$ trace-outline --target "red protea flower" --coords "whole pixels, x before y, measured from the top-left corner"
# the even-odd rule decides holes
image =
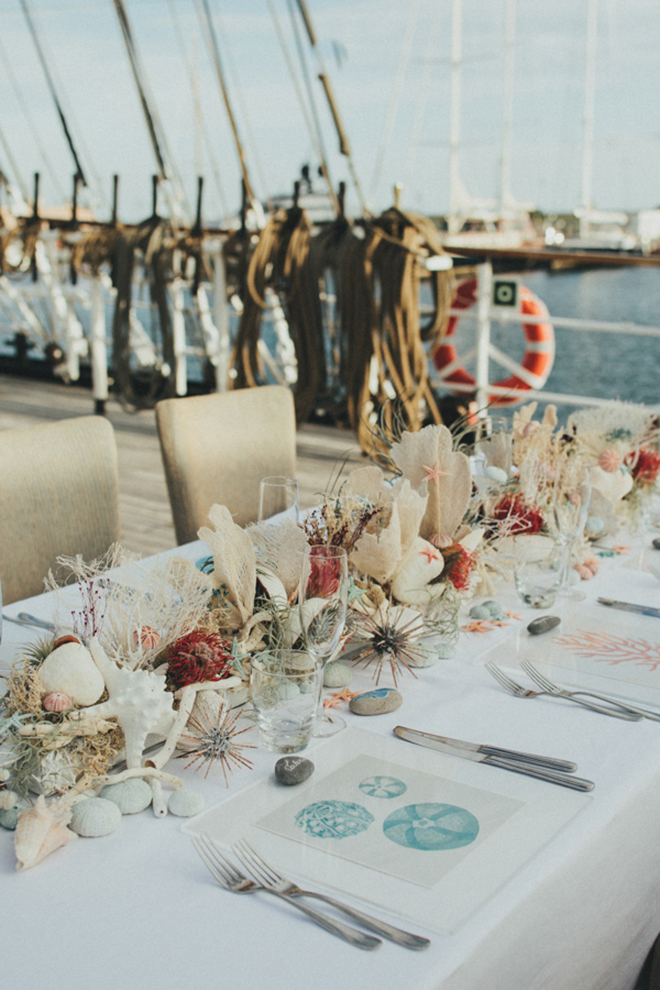
[[[470,575],[476,561],[475,554],[458,543],[453,543],[448,547],[440,549],[445,563],[440,578],[449,580],[456,590],[460,591],[469,590]]]
[[[333,551],[339,552],[341,548],[332,546],[310,546],[308,553],[310,566],[306,592],[307,597],[329,598],[336,594],[339,588],[342,574],[342,556],[332,556]]]
[[[522,533],[537,533],[543,530],[545,523],[542,513],[534,506],[529,506],[519,494],[502,498],[495,506],[492,512],[492,517],[497,521],[507,521],[510,535],[516,535]]]
[[[228,642],[216,633],[193,631],[180,638],[170,647],[167,655],[168,677],[176,689],[195,683],[221,680],[230,675],[232,658]]]
[[[626,457],[626,463],[630,468],[635,481],[642,484],[654,484],[660,471],[660,453],[648,447],[641,447],[639,450],[631,454]]]

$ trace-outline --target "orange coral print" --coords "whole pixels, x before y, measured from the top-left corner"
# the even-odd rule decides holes
[[[641,666],[645,666],[654,672],[660,665],[660,643],[650,643],[643,639],[631,639],[610,634],[580,630],[574,635],[567,635],[553,638],[553,642],[576,655],[612,665],[629,662]]]

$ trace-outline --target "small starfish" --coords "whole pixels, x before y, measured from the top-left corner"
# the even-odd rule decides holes
[[[477,620],[464,626],[463,627],[464,631],[469,632],[481,633],[485,633],[491,630],[490,625],[484,620]]]
[[[357,696],[360,692],[351,692],[346,686],[339,692],[335,692],[328,696],[323,701],[323,709],[327,710],[331,708],[340,708],[342,702],[350,702],[351,699]]]
[[[425,480],[428,481],[434,481],[437,486],[439,483],[439,478],[442,477],[448,476],[448,473],[440,470],[439,463],[436,463],[435,467],[430,467],[426,465],[422,465],[425,472],[427,472]]]
[[[627,554],[630,550],[630,546],[624,545],[613,545],[612,549],[618,554]]]
[[[360,601],[365,593],[365,589],[359,588],[354,581],[353,577],[349,577],[348,592],[348,602],[356,601]]]
[[[520,622],[521,617],[520,615],[513,612],[509,610],[505,610],[504,613],[506,615],[512,619],[519,620]]]
[[[490,622],[492,627],[505,627],[509,624],[505,621],[498,620],[494,619],[491,619]]]
[[[438,553],[436,549],[431,546],[420,551],[419,550],[420,555],[427,555],[427,562],[430,564],[434,560],[438,560],[442,559],[440,554]]]

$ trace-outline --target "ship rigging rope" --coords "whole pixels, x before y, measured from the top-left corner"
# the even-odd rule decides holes
[[[65,136],[74,160],[77,175],[86,187],[88,184],[73,141],[52,77],[38,35],[34,21],[29,10],[27,0],[20,0],[21,6],[46,80],[48,88],[55,104],[64,132]]]

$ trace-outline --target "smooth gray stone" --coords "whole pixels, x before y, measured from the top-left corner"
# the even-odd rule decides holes
[[[354,674],[353,669],[349,665],[339,661],[331,661],[324,666],[324,679],[323,681],[324,687],[333,688],[340,688],[348,686],[352,681]]]
[[[394,711],[399,708],[403,700],[402,695],[394,688],[379,688],[362,694],[350,699],[349,710],[355,714],[367,716],[383,714]]]
[[[549,631],[559,625],[561,621],[559,617],[550,615],[541,616],[531,621],[527,627],[528,632],[532,635],[540,635]]]
[[[275,775],[278,781],[284,785],[291,786],[300,784],[311,776],[315,768],[313,763],[308,759],[296,756],[286,756],[279,759],[275,766]]]
[[[657,537],[653,539],[652,544],[653,547],[660,550],[660,537]]]

